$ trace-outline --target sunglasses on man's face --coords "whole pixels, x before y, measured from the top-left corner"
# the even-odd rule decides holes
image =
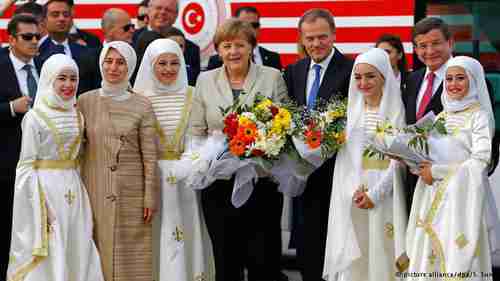
[[[129,32],[130,30],[135,28],[134,24],[130,23],[122,27],[122,28],[124,32]]]
[[[253,28],[256,29],[260,28],[260,23],[258,22],[252,22],[250,23]]]
[[[23,34],[18,34],[18,36],[20,36],[23,40],[28,41],[33,41],[31,40],[35,37],[38,40],[42,39],[41,38],[41,34],[39,33],[21,33]]]
[[[144,21],[147,16],[146,14],[141,14],[143,15],[137,15],[137,20],[142,21]]]

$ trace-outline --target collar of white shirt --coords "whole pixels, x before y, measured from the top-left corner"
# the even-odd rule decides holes
[[[318,63],[317,63],[312,60],[311,59],[310,69],[313,69],[313,66],[317,64],[319,64],[321,67],[322,72],[320,73],[324,73],[324,72],[327,68],[331,61],[333,57],[335,52],[335,48],[332,48],[332,49],[329,55],[322,61]]]
[[[32,69],[35,69],[34,60],[32,59],[27,63],[24,62],[19,59],[11,52],[10,51],[9,56],[13,64],[15,71],[21,71],[26,64],[28,64],[32,66]]]
[[[56,45],[63,45],[64,49],[65,47],[65,53],[68,50],[70,50],[69,43],[68,39],[64,39],[66,40],[61,43],[58,42],[52,39],[51,39],[53,44]]]

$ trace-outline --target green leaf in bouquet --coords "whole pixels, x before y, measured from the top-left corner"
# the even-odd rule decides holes
[[[440,118],[442,117],[438,118],[434,124],[434,127],[438,133],[443,135],[447,135],[447,131],[445,126],[445,122],[444,118]]]

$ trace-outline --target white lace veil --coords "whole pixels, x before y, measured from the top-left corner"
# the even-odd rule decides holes
[[[179,93],[183,93],[187,92],[188,82],[186,66],[182,50],[176,42],[170,39],[157,39],[150,44],[147,48],[140,66],[134,86],[134,90],[137,92],[147,94],[153,93],[158,94]],[[154,70],[154,66],[159,56],[166,53],[176,54],[180,61],[180,66],[177,78],[175,82],[169,85],[162,84],[156,77]]]
[[[72,99],[65,101],[58,95],[57,95],[53,86],[57,76],[61,71],[69,69],[75,72],[78,78],[79,69],[74,60],[69,56],[61,54],[55,54],[45,61],[42,67],[35,100],[34,104],[34,108],[42,107],[45,101],[50,107],[56,107],[68,110],[74,107],[76,103],[76,93]],[[75,88],[75,92],[77,91],[78,83]]]

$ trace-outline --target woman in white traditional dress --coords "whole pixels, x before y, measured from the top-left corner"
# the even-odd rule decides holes
[[[189,143],[189,139],[186,133],[191,110],[193,94],[193,88],[188,86],[187,74],[182,50],[176,42],[170,39],[157,39],[148,46],[140,66],[134,88],[136,92],[144,94],[151,102],[157,119],[156,129],[159,148],[159,162],[162,194],[161,215],[160,280],[164,281],[171,280],[181,281],[202,280],[214,280],[215,275],[213,257],[210,239],[206,227],[200,203],[199,193],[182,184],[181,180],[187,176],[190,167],[185,165],[190,162]],[[180,159],[187,160],[182,166]]]
[[[385,158],[369,158],[363,155],[368,139],[374,135],[378,124],[388,122],[396,127],[404,126],[404,109],[401,99],[399,85],[396,81],[388,56],[384,50],[375,48],[359,55],[356,59],[350,83],[348,98],[346,137],[346,145],[338,152],[335,166],[329,220],[326,252],[323,277],[328,281],[365,281],[394,280],[396,271],[404,269],[404,241],[407,219],[402,178],[403,171],[398,161]]]
[[[416,188],[409,222],[407,244],[410,261],[409,273],[414,274],[412,280],[428,280],[429,276],[436,280],[450,280],[454,273],[473,272],[464,276],[466,280],[492,280],[491,271],[490,249],[498,249],[499,232],[493,230],[498,229],[498,220],[494,203],[487,176],[487,168],[491,158],[491,145],[494,129],[494,117],[482,67],[477,60],[467,57],[454,57],[447,64],[444,89],[441,99],[444,109],[438,117],[444,118],[447,134],[435,139],[430,139],[430,155],[435,163],[422,163],[419,172],[420,178]],[[426,273],[425,278],[419,277],[415,273]]]
[[[61,281],[103,281],[103,276],[98,253],[92,237],[92,214],[88,196],[80,177],[77,158],[79,156],[84,125],[82,116],[75,106],[76,100],[75,96],[78,84],[78,66],[69,56],[58,54],[49,58],[43,66],[34,107],[25,116],[22,125],[23,134],[21,154],[16,174],[15,194],[13,216],[12,240],[10,254],[11,255],[7,279],[13,281],[38,281],[42,280]]]

